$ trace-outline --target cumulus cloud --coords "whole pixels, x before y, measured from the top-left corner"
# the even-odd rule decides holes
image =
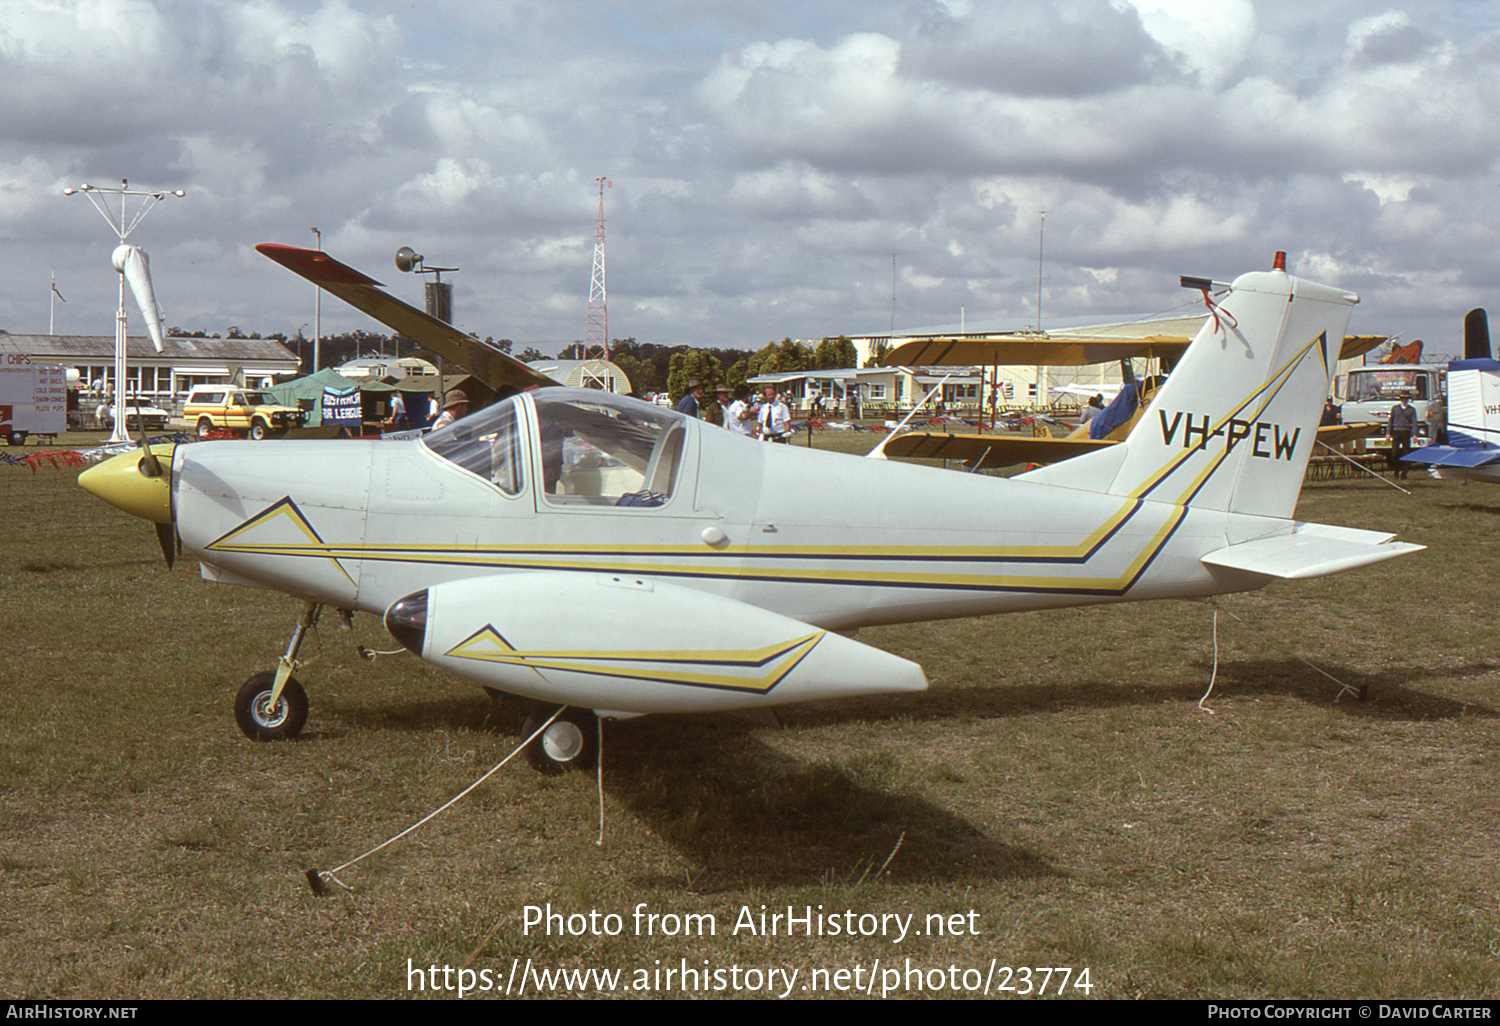
[[[903,73],[914,79],[944,82],[958,87],[1018,96],[1078,97],[1110,92],[1172,73],[1171,52],[1153,41],[1134,8],[1102,3],[1065,2],[1049,4],[1012,0],[1007,2],[944,8],[945,15],[925,20],[911,38],[903,42],[900,62]]]
[[[1256,34],[1255,8],[1251,0],[1120,0],[1122,7],[1127,5],[1138,13],[1145,32],[1161,46],[1178,57],[1209,88],[1215,88],[1230,77],[1248,54]]]
[[[1496,285],[1500,41],[1457,0],[1428,0],[1380,9],[1347,0],[1304,6],[1233,0],[866,0],[817,4],[688,0],[642,5],[294,0],[37,0],[8,7],[0,28],[0,72],[7,84],[7,117],[0,122],[0,231],[38,273],[0,285],[0,328],[37,331],[50,270],[67,286],[76,330],[109,331],[115,278],[98,270],[112,245],[94,213],[58,196],[64,185],[123,178],[190,193],[153,213],[141,229],[164,302],[183,326],[293,332],[307,317],[307,288],[253,254],[256,241],[311,244],[313,224],[340,258],[389,278],[394,247],[411,244],[457,273],[459,322],[481,334],[564,343],[584,330],[599,176],[614,180],[607,201],[612,331],[654,341],[756,346],[771,338],[855,331],[890,323],[893,257],[898,328],[978,317],[1034,321],[1039,217],[1046,210],[1046,322],[1160,311],[1177,303],[1177,273],[1231,276],[1284,248],[1316,271],[1367,292],[1357,316],[1417,323],[1429,339]],[[360,315],[323,305],[331,327],[370,327]]]

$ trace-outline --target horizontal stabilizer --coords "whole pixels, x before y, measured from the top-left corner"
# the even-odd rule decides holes
[[[1414,451],[1402,457],[1404,461],[1427,465],[1473,468],[1486,465],[1500,461],[1500,448],[1460,448],[1448,446],[1434,445]]]
[[[1317,524],[1297,523],[1292,533],[1235,544],[1202,556],[1201,561],[1208,566],[1248,572],[1275,578],[1293,580],[1317,578],[1380,562],[1408,553],[1422,550],[1425,546],[1392,541],[1393,535]]]

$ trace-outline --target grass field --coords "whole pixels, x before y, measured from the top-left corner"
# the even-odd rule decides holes
[[[1201,707],[1213,667],[1213,607],[1191,603],[1125,605],[867,630],[860,639],[924,664],[932,684],[927,694],[787,708],[780,730],[727,717],[651,717],[605,727],[603,846],[593,777],[539,777],[518,760],[426,828],[339,875],[355,889],[315,898],[302,874],[361,854],[460,791],[517,745],[524,704],[493,699],[404,655],[364,661],[354,647],[396,648],[373,617],[358,616],[350,634],[330,615],[303,652],[313,717],[299,742],[261,746],[239,736],[230,709],[238,683],[282,652],[300,607],[286,596],[205,584],[190,559],[167,571],[149,529],[78,490],[75,470],[0,468],[0,505],[11,541],[0,560],[6,615],[0,743],[0,993],[16,998],[404,997],[512,984],[529,959],[528,995],[544,971],[622,972],[618,984],[553,979],[558,994],[820,993],[869,984],[905,996],[950,996],[988,983],[1083,997],[1500,997],[1495,823],[1500,812],[1500,624],[1489,583],[1497,560],[1500,490],[1412,478],[1408,497],[1371,480],[1308,485],[1298,515],[1308,520],[1393,531],[1430,549],[1368,570],[1219,599],[1217,684]],[[764,933],[758,918],[792,908],[871,935]],[[1334,701],[1339,688],[1279,646],[1369,695]],[[566,917],[527,929],[528,905]],[[1072,969],[1028,978],[1003,966]],[[867,445],[829,432],[819,444]]]

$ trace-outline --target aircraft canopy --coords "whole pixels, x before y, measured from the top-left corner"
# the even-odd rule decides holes
[[[687,433],[687,418],[671,410],[591,389],[550,388],[505,399],[428,435],[423,442],[436,454],[492,482],[508,495],[516,495],[524,488],[525,405],[534,408],[539,439],[529,447],[533,475],[541,477],[541,500],[556,506],[660,506],[670,498],[678,483]]]

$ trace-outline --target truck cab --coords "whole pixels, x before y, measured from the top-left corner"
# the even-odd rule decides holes
[[[1341,383],[1341,419],[1344,424],[1388,424],[1391,408],[1398,404],[1403,394],[1409,395],[1417,414],[1417,427],[1412,444],[1426,444],[1434,422],[1441,423],[1446,392],[1446,372],[1443,368],[1408,365],[1373,365],[1351,369]]]

